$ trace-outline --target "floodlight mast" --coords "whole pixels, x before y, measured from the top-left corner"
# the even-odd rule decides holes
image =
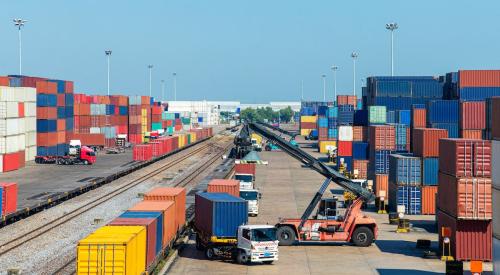
[[[334,101],[336,100],[337,94],[337,78],[336,73],[339,68],[338,66],[334,65],[332,66],[331,67],[331,68],[333,72],[334,88]]]
[[[107,57],[107,94],[109,97],[110,93],[110,60],[112,52],[111,50],[105,50],[105,54]]]
[[[394,76],[394,31],[399,27],[397,23],[393,22],[394,23],[390,23],[386,24],[386,29],[390,31],[391,33],[391,76]]]
[[[358,56],[358,53],[352,51],[351,56],[353,59],[353,95],[356,95],[356,64],[356,60]]]
[[[29,21],[22,19],[13,19],[14,24],[18,29],[18,33],[19,51],[19,75],[22,75],[22,41],[21,30],[23,26],[24,28],[25,23]]]

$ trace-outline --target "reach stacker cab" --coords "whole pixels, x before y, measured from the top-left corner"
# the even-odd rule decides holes
[[[362,186],[354,182],[340,173],[332,169],[307,153],[285,141],[259,124],[251,123],[250,128],[276,144],[285,152],[297,159],[326,177],[325,180],[312,200],[300,218],[289,218],[281,219],[275,226],[277,229],[277,237],[280,245],[291,245],[295,243],[308,242],[350,242],[357,246],[369,246],[376,240],[377,234],[377,225],[375,219],[363,213],[361,210],[363,203],[374,199],[374,195]],[[324,193],[332,181],[335,182],[346,190],[354,194],[356,198],[352,202],[347,208],[343,214],[339,214],[336,198],[323,198]],[[311,215],[318,205],[317,214],[311,217]]]

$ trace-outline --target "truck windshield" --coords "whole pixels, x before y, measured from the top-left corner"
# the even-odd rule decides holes
[[[95,156],[95,152],[92,151],[90,152],[85,153],[88,155],[86,156]]]
[[[259,229],[252,229],[251,232],[252,235],[251,238],[252,241],[260,242],[271,241],[275,241],[277,240],[276,235],[276,229],[274,228],[261,228]]]
[[[240,191],[240,197],[246,200],[257,200],[258,193],[254,191]]]
[[[236,176],[235,174],[235,179],[241,181],[248,182],[252,182],[253,180],[253,176],[251,175],[247,175],[237,174]]]

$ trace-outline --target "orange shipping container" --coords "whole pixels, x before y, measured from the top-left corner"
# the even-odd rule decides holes
[[[459,70],[459,88],[472,87],[500,87],[500,70]]]
[[[370,143],[370,151],[379,150],[396,150],[395,133],[395,127],[388,125],[378,125],[374,126],[370,126],[370,139],[369,137]]]
[[[483,130],[461,130],[461,138],[472,139],[482,139],[483,136],[482,131]]]
[[[367,160],[353,160],[353,169],[358,171],[358,179],[367,179],[368,169],[368,165],[369,161]]]
[[[422,211],[421,211],[423,215],[435,215],[436,207],[436,195],[438,191],[438,186],[422,186]]]
[[[176,217],[176,226],[177,230],[182,230],[185,224],[186,202],[186,192],[185,188],[165,187],[159,187],[152,190],[145,194],[144,199],[146,201],[173,201],[175,209]]]
[[[37,117],[37,119],[56,119],[57,117],[57,107],[36,107]]]
[[[7,77],[2,77],[4,76],[0,77],[0,86],[9,86],[10,84],[9,78]]]
[[[37,94],[41,93],[46,94],[57,94],[57,84],[56,82],[42,81],[37,81],[36,84],[36,88]]]
[[[376,174],[375,177],[375,183],[376,197],[382,197],[380,196],[384,195],[379,192],[381,191],[385,192],[385,201],[388,201],[389,190],[388,185],[388,175],[386,174]]]
[[[353,141],[366,142],[368,141],[368,127],[360,126],[353,126]]]
[[[412,112],[413,112],[412,116],[412,128],[425,128],[426,126],[426,109],[413,109]]]
[[[60,144],[66,143],[66,132],[64,131],[58,131],[57,134],[57,143]]]
[[[357,107],[357,98],[356,96],[344,95],[338,95],[337,98],[337,104],[338,106],[345,105],[353,105],[354,109],[358,108]]]
[[[175,223],[176,219],[175,207],[173,201],[141,201],[128,210],[131,211],[139,211],[143,212],[154,211],[158,211],[163,213],[163,224],[164,222],[163,231],[163,244],[164,248],[168,247],[175,237],[177,232]]]
[[[460,102],[460,129],[486,129],[486,105],[484,101],[478,101],[472,102]]]
[[[228,179],[212,179],[208,184],[207,192],[214,193],[227,193],[233,196],[238,197],[239,197],[239,182],[238,180]]]
[[[43,133],[39,133],[38,131],[37,136],[37,146],[44,146],[48,147],[57,145],[57,133],[55,132]]]
[[[415,156],[426,157],[439,157],[439,139],[447,138],[448,134],[447,130],[442,129],[428,128],[418,128],[413,130],[413,149]]]
[[[57,131],[65,131],[66,129],[66,120],[64,119],[58,119],[57,122]]]

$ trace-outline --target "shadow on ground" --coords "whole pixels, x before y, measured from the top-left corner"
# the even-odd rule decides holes
[[[425,275],[438,274],[442,274],[442,273],[427,271],[416,270],[400,269],[377,269],[377,272],[381,275],[398,275],[402,274],[407,275]]]
[[[376,240],[375,244],[381,251],[385,253],[398,254],[409,256],[418,257],[423,257],[424,253],[424,250],[416,248],[416,242],[409,241],[403,240]],[[438,242],[432,241],[430,249],[433,250],[438,250]]]

